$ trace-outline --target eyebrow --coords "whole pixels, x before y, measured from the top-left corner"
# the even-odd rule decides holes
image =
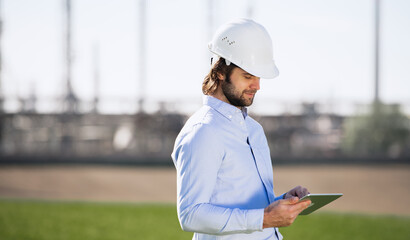
[[[245,72],[243,73],[242,74],[242,75],[247,76],[253,77],[255,76],[249,73]]]

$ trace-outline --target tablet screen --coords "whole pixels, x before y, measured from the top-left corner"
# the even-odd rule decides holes
[[[312,201],[311,205],[300,213],[299,215],[305,215],[309,214],[318,209],[343,196],[343,194],[341,193],[334,193],[332,194],[309,194],[300,199],[300,201],[307,200],[305,199],[309,199]]]

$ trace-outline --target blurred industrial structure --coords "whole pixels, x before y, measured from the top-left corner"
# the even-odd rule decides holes
[[[0,158],[17,159],[38,161],[76,161],[76,158],[102,162],[107,161],[155,161],[167,159],[170,154],[176,134],[180,129],[184,120],[182,115],[167,113],[148,114],[140,113],[133,115],[104,115],[92,113],[86,114],[53,114],[20,113],[16,114],[3,114],[1,118],[2,130]]]
[[[187,119],[188,115],[174,112],[168,112],[164,109],[154,113],[139,112],[135,114],[119,115],[99,114],[91,111],[87,113],[60,113],[48,114],[32,112],[4,113],[0,114],[0,162],[13,163],[42,162],[126,163],[135,164],[156,164],[167,165],[171,164],[170,156],[176,136]],[[263,125],[271,150],[272,157],[276,163],[313,162],[360,162],[403,162],[410,163],[410,137],[409,118],[403,115],[382,117],[384,124],[378,124],[375,129],[370,129],[363,131],[364,127],[358,130],[352,141],[360,141],[353,144],[362,147],[357,152],[355,148],[342,148],[346,138],[353,137],[345,134],[353,130],[346,129],[346,123],[354,118],[334,114],[318,113],[315,104],[304,104],[302,113],[296,114],[286,114],[275,116],[252,116]],[[374,137],[372,131],[377,135],[385,134],[386,138],[380,137],[385,142],[375,146],[380,150],[373,152],[371,142]],[[368,148],[362,146],[366,141],[370,141]],[[363,124],[372,127],[372,123],[368,121]],[[364,136],[359,136],[363,132]]]

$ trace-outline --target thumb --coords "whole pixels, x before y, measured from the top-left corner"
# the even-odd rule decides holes
[[[294,204],[298,202],[299,200],[299,198],[297,197],[293,197],[286,199],[282,200],[284,204]]]

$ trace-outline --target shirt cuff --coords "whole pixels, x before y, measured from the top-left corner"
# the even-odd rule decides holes
[[[275,198],[274,197],[274,201],[280,200],[285,198],[284,197],[286,193],[283,194]]]
[[[264,210],[263,208],[261,209],[256,209],[246,210],[248,211],[247,216],[247,229],[255,231],[262,231],[263,229],[263,222],[264,214]]]

